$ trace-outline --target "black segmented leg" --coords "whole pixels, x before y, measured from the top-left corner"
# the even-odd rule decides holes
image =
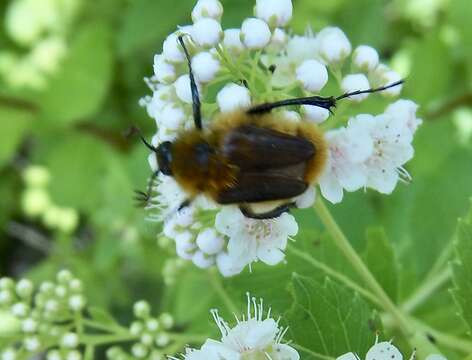
[[[198,89],[194,76],[191,63],[191,59],[188,51],[183,40],[184,35],[179,35],[178,40],[183,49],[188,62],[190,82],[192,97],[194,122],[197,129],[202,129],[201,106]]]
[[[134,199],[136,202],[136,206],[138,207],[142,207],[144,208],[148,206],[152,196],[152,188],[155,180],[158,176],[160,172],[161,171],[157,171],[155,172],[154,172],[149,181],[147,191],[145,192],[137,190],[135,190],[135,195]]]
[[[289,204],[284,204],[270,211],[265,213],[257,214],[253,212],[247,208],[243,206],[240,206],[240,209],[244,216],[248,218],[259,220],[275,219],[282,215],[283,213],[288,212],[295,206],[295,203],[287,203]]]

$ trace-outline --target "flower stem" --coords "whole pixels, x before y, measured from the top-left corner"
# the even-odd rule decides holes
[[[360,294],[373,303],[380,307],[382,306],[381,302],[378,299],[374,294],[355,283],[354,281],[325,264],[317,260],[307,253],[290,246],[288,249],[292,254],[304,260],[314,266],[314,267],[323,271],[328,275],[339,281],[348,287],[352,289]]]
[[[388,296],[364,263],[350,243],[332,216],[330,212],[320,197],[315,203],[315,209],[319,217],[337,246],[366,284],[377,297],[385,311],[389,312],[407,339],[411,336],[413,332],[408,322],[403,314],[399,310]]]
[[[429,279],[422,283],[410,297],[401,305],[401,309],[406,313],[411,313],[419,306],[429,299],[431,295],[437,291],[437,290],[451,279],[452,273],[451,269],[447,267],[436,276]]]
[[[315,352],[300,345],[296,344],[291,344],[289,345],[296,349],[312,356],[317,359],[328,360],[333,360],[336,358],[329,356],[320,354]]]
[[[231,298],[227,293],[224,288],[221,282],[220,277],[217,273],[211,270],[209,271],[208,272],[208,277],[211,284],[214,289],[218,295],[222,300],[230,313],[234,314],[238,314],[238,310],[236,306]]]

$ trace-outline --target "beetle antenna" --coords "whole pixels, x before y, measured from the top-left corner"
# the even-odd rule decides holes
[[[342,94],[344,95],[339,96],[335,99],[336,101],[351,97],[352,96],[363,94],[367,94],[371,93],[380,92],[400,85],[404,83],[406,81],[403,79],[382,87],[364,90],[358,90],[353,92]]]
[[[126,132],[125,136],[128,137],[130,137],[136,134],[138,134],[138,135],[145,146],[152,151],[157,152],[157,148],[155,147],[146,140],[143,135],[141,131],[138,127],[134,126],[133,126]]]

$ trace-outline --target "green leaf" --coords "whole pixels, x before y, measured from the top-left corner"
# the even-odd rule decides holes
[[[48,121],[64,124],[80,121],[95,114],[101,106],[104,100],[111,81],[112,68],[113,64],[110,31],[105,25],[93,23],[80,28],[72,43],[67,58],[61,65],[61,69],[50,82],[48,89],[40,98],[44,118]]]
[[[461,219],[458,225],[456,249],[456,262],[452,264],[453,276],[455,287],[453,291],[453,296],[459,308],[460,315],[468,326],[471,331],[472,329],[472,308],[471,304],[472,300],[472,211],[468,219]]]
[[[9,109],[0,107],[1,130],[0,153],[0,168],[11,158],[25,133],[28,129],[33,119],[33,115],[31,113],[23,111]]]
[[[94,306],[90,307],[88,307],[87,310],[94,321],[103,325],[111,327],[117,327],[119,328],[120,326],[110,313],[105,310],[105,309]]]
[[[380,227],[367,229],[367,236],[366,263],[369,269],[374,276],[392,300],[396,302],[398,295],[398,269],[393,247],[391,246],[384,229]]]
[[[381,325],[376,314],[358,295],[328,279],[321,283],[294,273],[292,280],[291,289],[293,300],[293,306],[286,315],[285,319],[290,328],[291,335],[290,339],[295,343],[315,353],[327,356],[337,357],[347,352],[355,352],[362,358],[375,341],[375,332],[380,330]],[[303,359],[316,359],[316,356],[304,356]]]

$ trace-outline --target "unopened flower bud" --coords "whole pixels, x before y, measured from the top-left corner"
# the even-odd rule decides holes
[[[308,105],[303,105],[302,108],[303,113],[306,119],[314,122],[318,124],[319,124],[327,120],[330,114],[328,110],[324,108],[316,106]]]
[[[220,64],[219,60],[214,57],[210,52],[201,52],[192,58],[192,66],[196,80],[201,83],[207,83],[213,80],[220,69]]]
[[[206,254],[210,255],[214,255],[220,252],[223,248],[224,244],[224,240],[222,236],[219,236],[215,229],[211,228],[207,228],[199,233],[197,237],[196,242],[200,250],[201,250]]]
[[[173,64],[167,62],[162,54],[157,54],[159,55],[155,55],[153,69],[154,67],[154,73],[158,81],[165,84],[169,84],[176,80],[176,72],[175,68]]]
[[[44,187],[49,183],[50,179],[50,175],[49,171],[45,168],[41,166],[30,166],[23,172],[23,177],[27,185],[33,187]]]
[[[269,27],[265,21],[255,18],[247,18],[243,23],[241,29],[241,39],[243,43],[247,48],[255,50],[262,49],[269,44],[272,35]]]
[[[241,30],[239,29],[228,29],[224,31],[224,38],[223,43],[225,47],[229,52],[237,54],[241,53],[244,49],[244,45],[241,41]]]
[[[203,18],[212,18],[216,20],[220,20],[223,13],[223,7],[219,0],[199,0],[193,9],[191,14],[194,24]]]
[[[162,54],[165,59],[166,60],[171,63],[180,63],[185,60],[185,56],[183,50],[181,46],[178,42],[178,37],[176,33],[174,33],[169,35],[166,39],[163,44],[163,50]]]
[[[379,56],[377,51],[372,47],[365,45],[361,45],[356,48],[353,55],[353,61],[356,66],[360,69],[366,71],[373,71],[377,66],[379,62]]]
[[[320,31],[316,37],[317,43],[318,54],[325,62],[330,64],[335,63],[339,63],[348,57],[352,50],[351,45],[348,39],[342,30],[336,27],[327,27]]]
[[[149,317],[150,313],[150,304],[145,301],[139,301],[134,304],[133,309],[134,313],[137,318],[144,318],[142,319]]]
[[[221,40],[223,36],[223,31],[219,22],[211,18],[202,18],[195,23],[192,30],[192,39],[198,46],[206,48],[210,48],[216,46]]]
[[[137,358],[141,359],[146,357],[148,353],[148,349],[144,345],[140,343],[137,343],[133,345],[131,351],[133,355]]]
[[[40,349],[41,344],[38,338],[39,337],[33,336],[31,337],[26,337],[23,341],[23,345],[25,349],[29,352],[35,352]]]
[[[353,92],[359,90],[367,90],[371,87],[367,78],[364,74],[351,74],[344,77],[341,83],[341,87],[344,92],[347,93]],[[349,96],[349,99],[356,102],[360,102],[366,99],[369,94],[361,94],[357,95]]]
[[[66,348],[72,349],[77,347],[79,343],[79,338],[77,334],[75,333],[70,332],[65,334],[64,334],[61,340],[61,346],[65,347]]]
[[[159,317],[159,321],[162,325],[164,329],[168,330],[172,328],[174,325],[174,320],[171,314],[167,313],[162,313]]]
[[[272,27],[282,27],[288,24],[292,17],[293,9],[292,0],[257,0],[256,2],[255,13],[256,17],[262,19]]]
[[[249,90],[246,87],[235,84],[228,84],[218,93],[217,98],[217,102],[221,112],[230,112],[235,110],[240,109],[248,108],[251,104],[251,99]]]
[[[173,104],[169,104],[165,106],[162,112],[161,121],[162,125],[163,125],[169,129],[173,130],[177,130],[181,126],[182,126],[184,122],[186,117],[183,109]]]
[[[297,80],[301,82],[305,90],[312,92],[319,92],[326,84],[328,80],[328,73],[325,65],[316,60],[306,60],[297,68],[296,73]]]
[[[16,292],[18,296],[24,299],[24,298],[28,298],[32,295],[33,289],[33,285],[31,281],[26,279],[22,279],[17,283],[16,288]]]

